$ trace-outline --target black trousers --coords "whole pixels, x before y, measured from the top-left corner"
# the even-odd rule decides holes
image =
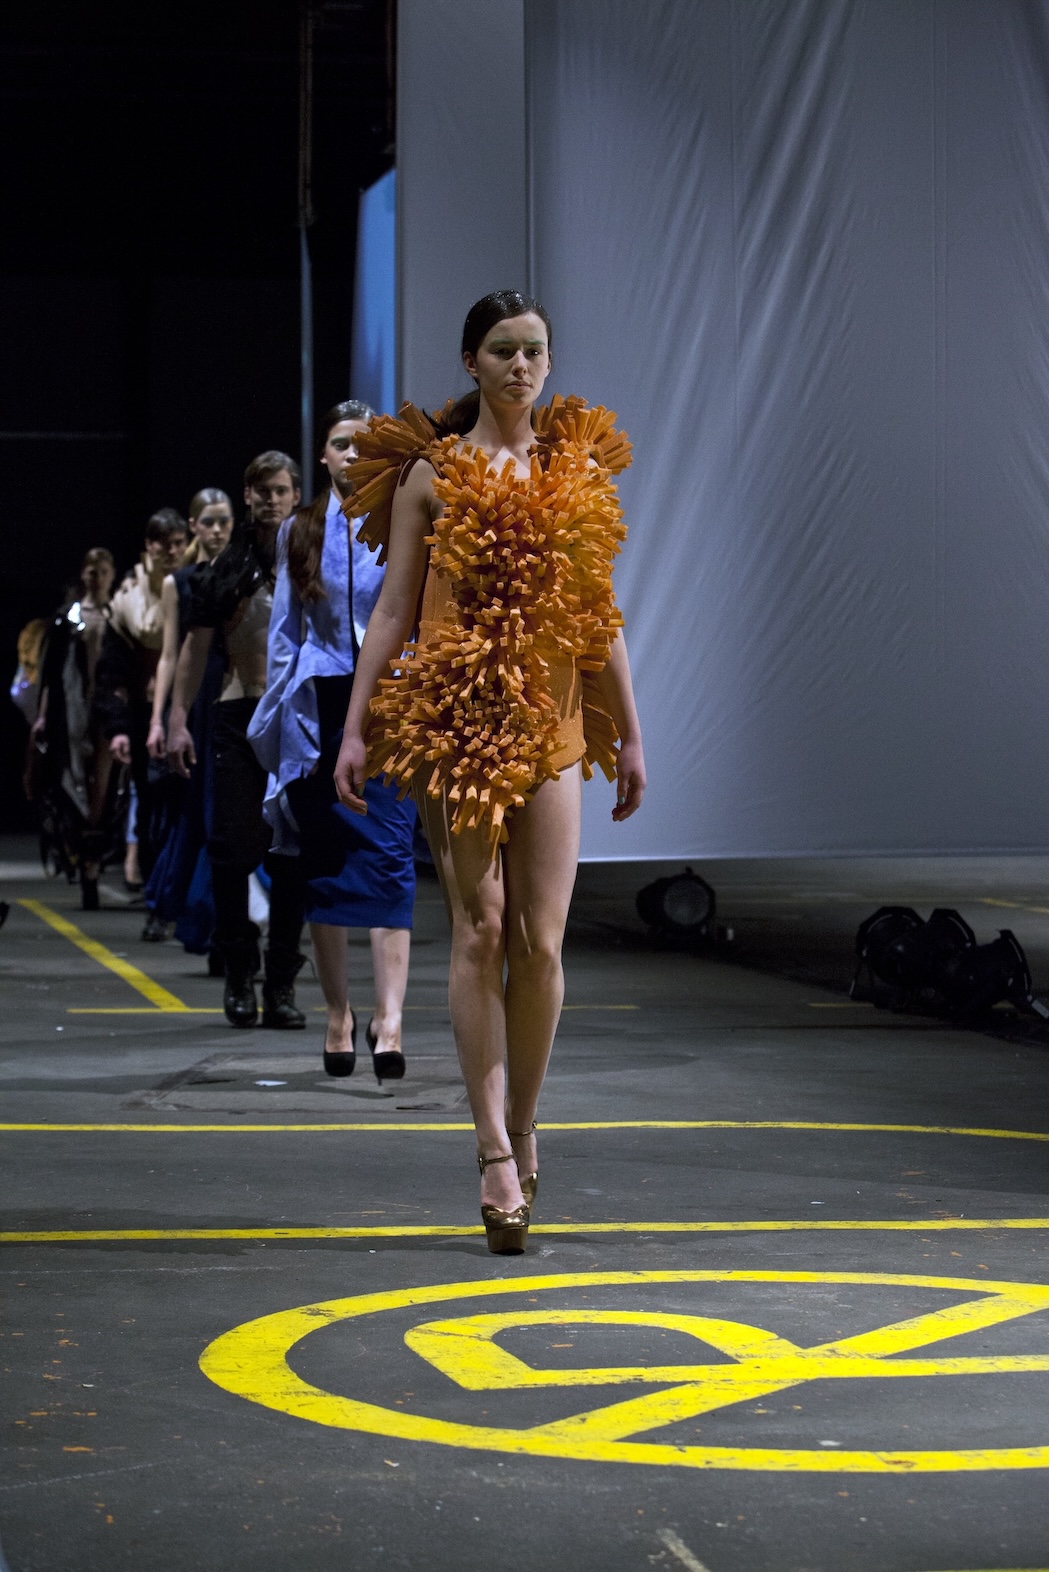
[[[215,702],[211,740],[213,767],[213,791],[212,826],[208,841],[216,911],[215,947],[225,953],[258,936],[249,919],[248,878],[263,861],[271,879],[268,955],[285,963],[298,955],[304,916],[305,886],[297,857],[267,855],[272,834],[262,812],[267,775],[255,756],[246,731],[259,700],[244,698]]]

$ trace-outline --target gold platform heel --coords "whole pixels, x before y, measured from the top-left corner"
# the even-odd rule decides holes
[[[529,1208],[534,1207],[538,1185],[538,1173],[534,1172],[527,1175],[519,1175],[522,1193]],[[522,1139],[536,1132],[538,1127],[534,1120],[529,1130],[525,1132],[507,1131],[509,1137]]]
[[[509,1211],[488,1203],[482,1203],[481,1212],[489,1252],[496,1254],[524,1254],[530,1219],[529,1208],[527,1203]],[[488,1166],[516,1160],[512,1153],[489,1158],[478,1155],[478,1165],[482,1176]]]

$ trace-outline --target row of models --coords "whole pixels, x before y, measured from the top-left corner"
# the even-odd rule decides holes
[[[331,484],[312,506],[299,508],[299,472],[283,453],[262,454],[245,477],[249,516],[214,559],[194,564],[185,583],[185,611],[167,654],[174,673],[165,749],[175,775],[188,782],[202,765],[194,714],[212,662],[219,690],[210,710],[211,811],[206,833],[228,1018],[239,1027],[259,1019],[253,980],[260,959],[248,901],[248,876],[263,861],[272,886],[262,1023],[293,1028],[305,1023],[293,996],[302,922],[308,917],[328,1015],[323,1061],[330,1074],[353,1073],[358,1021],[347,996],[345,928],[371,928],[377,1003],[367,1036],[377,1074],[404,1074],[400,1034],[413,894],[412,801],[420,814],[451,920],[450,1012],[476,1133],[483,1224],[493,1253],[523,1251],[537,1194],[536,1114],[563,999],[562,945],[579,850],[581,781],[597,766],[618,783],[612,818],[621,823],[638,809],[646,786],[643,751],[612,568],[626,534],[613,477],[630,462],[630,446],[609,412],[572,397],[537,406],[551,363],[551,321],[539,302],[510,290],[477,301],[463,325],[462,362],[476,390],[431,418],[409,404],[395,420],[348,402],[329,413],[321,458]]]
[[[80,595],[67,599],[46,635],[37,683],[28,784],[40,812],[44,857],[50,871],[80,878],[83,907],[97,908],[99,870],[123,856],[129,888],[145,882],[146,940],[174,936],[225,974],[225,1010],[231,1025],[248,1028],[259,1019],[254,980],[260,966],[259,929],[249,916],[249,879],[258,872],[270,888],[261,1023],[294,1030],[307,1024],[294,998],[303,921],[310,920],[316,968],[329,1009],[324,1062],[334,1076],[352,1068],[357,1026],[347,990],[347,928],[371,928],[377,1004],[367,1034],[376,1073],[390,1080],[404,1074],[401,1027],[414,893],[414,807],[377,784],[371,794],[375,812],[366,826],[336,802],[332,777],[354,660],[384,572],[366,546],[351,541],[341,506],[344,468],[371,411],[353,402],[337,406],[326,423],[321,459],[327,485],[312,506],[299,509],[301,474],[290,456],[275,450],[258,455],[245,472],[246,518],[236,527],[227,493],[207,487],[192,499],[189,530],[171,509],[150,519],[142,561],[111,598],[113,559],[99,548],[85,558]]]
[[[292,460],[280,453],[261,454],[245,476],[249,517],[211,564],[196,566],[189,580],[186,630],[176,662],[166,744],[174,774],[191,781],[203,765],[192,716],[210,665],[218,660],[220,675],[203,766],[210,768],[210,820],[206,837],[216,915],[211,943],[224,962],[226,1016],[235,1027],[251,1027],[260,1018],[253,980],[260,964],[257,928],[250,916],[248,880],[261,863],[269,880],[269,926],[264,961],[262,1024],[287,1029],[306,1025],[295,998],[302,925],[309,920],[315,965],[328,1011],[323,1063],[332,1075],[345,1075],[354,1065],[357,1019],[348,998],[346,934],[351,926],[371,929],[376,1005],[366,1033],[374,1070],[382,1080],[404,1075],[401,1029],[415,885],[413,855],[414,807],[377,782],[371,790],[372,814],[366,823],[336,801],[333,772],[360,643],[384,574],[366,545],[352,539],[341,507],[347,493],[346,468],[356,457],[355,440],[372,411],[350,400],[335,407],[325,419],[320,460],[328,484],[312,504],[300,509],[300,476]]]
[[[20,649],[23,671],[28,662],[39,667],[37,679],[21,696],[22,707],[33,705],[25,787],[38,806],[44,862],[50,872],[79,880],[84,909],[98,908],[98,875],[105,864],[123,859],[128,885],[135,890],[150,872],[163,834],[164,792],[158,773],[150,771],[146,745],[152,689],[163,638],[161,587],[165,578],[187,555],[187,525],[173,509],[161,509],[147,523],[141,559],[113,594],[114,560],[107,548],[92,548],[83,560],[78,591],[67,597],[50,623],[31,624],[22,635],[33,648]]]

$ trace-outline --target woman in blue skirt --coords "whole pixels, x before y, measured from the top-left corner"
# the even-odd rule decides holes
[[[273,853],[301,856],[315,961],[328,1012],[323,1066],[334,1077],[353,1073],[358,1020],[350,1004],[347,981],[347,928],[370,928],[376,1004],[366,1035],[377,1079],[400,1079],[405,1069],[401,1035],[415,888],[413,853],[415,810],[410,800],[398,801],[396,788],[369,781],[367,818],[353,814],[337,801],[333,777],[361,639],[379,593],[384,572],[340,510],[350,488],[343,471],[356,457],[356,439],[373,413],[365,403],[350,400],[335,406],[325,418],[320,461],[331,477],[331,488],[281,526],[277,546],[277,575],[269,633],[267,687],[249,727],[249,738],[262,765],[270,772],[264,810],[274,832]]]

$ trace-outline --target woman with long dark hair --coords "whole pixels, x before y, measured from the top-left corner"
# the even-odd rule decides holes
[[[578,859],[581,779],[594,762],[618,782],[616,822],[637,810],[646,784],[642,744],[610,569],[625,533],[611,476],[629,462],[629,446],[608,413],[572,398],[535,408],[550,367],[551,322],[539,303],[512,290],[477,301],[465,319],[461,359],[477,390],[433,419],[406,405],[399,421],[377,417],[361,440],[348,511],[366,515],[362,536],[388,549],[389,567],[360,655],[335,775],[339,797],[354,812],[366,814],[369,778],[379,772],[413,791],[441,879],[453,929],[449,993],[453,1028],[476,1130],[482,1211],[490,1251],[523,1251],[537,1187],[535,1115],[563,999],[561,948]]]
[[[333,773],[364,631],[381,589],[383,571],[341,511],[352,489],[346,471],[357,455],[356,443],[372,411],[353,399],[337,405],[325,416],[320,460],[330,485],[282,526],[277,541],[277,572],[267,658],[267,687],[247,733],[260,762],[270,773],[264,809],[274,833],[273,854],[298,854],[307,888],[306,905],[317,971],[328,1012],[323,1061],[330,1076],[349,1076],[355,1068],[357,1017],[350,1003],[347,978],[347,929],[357,926],[370,929],[376,1008],[365,1033],[373,1069],[379,1081],[400,1079],[406,1070],[401,1038],[415,887],[412,848],[415,813],[412,803],[399,801],[396,790],[371,781],[367,789],[368,817],[361,820],[336,801]]]

